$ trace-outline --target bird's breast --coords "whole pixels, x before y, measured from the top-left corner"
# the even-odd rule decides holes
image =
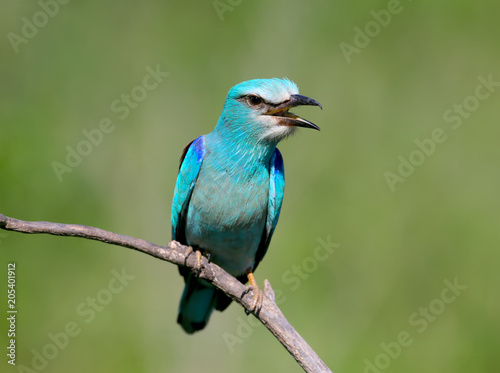
[[[234,275],[240,275],[249,267],[253,266],[254,258],[260,242],[266,221],[269,190],[269,171],[264,167],[256,167],[229,172],[212,166],[208,162],[202,168],[199,175],[190,200],[186,224],[186,237],[189,244],[198,246],[209,251],[213,261]]]

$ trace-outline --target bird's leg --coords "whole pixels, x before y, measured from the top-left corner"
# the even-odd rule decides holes
[[[200,250],[196,250],[192,248],[194,247],[189,246],[187,251],[186,251],[184,263],[186,264],[187,260],[192,253],[194,252],[196,256],[196,262],[194,268],[196,277],[199,277],[201,271],[202,265],[202,254]]]
[[[244,310],[247,315],[253,312],[258,315],[262,307],[263,303],[263,292],[259,288],[256,281],[254,276],[250,269],[248,269],[246,274],[249,282],[249,285],[245,289],[241,296],[242,298],[246,294],[251,290],[252,290],[254,294],[253,298],[253,302],[251,310]]]

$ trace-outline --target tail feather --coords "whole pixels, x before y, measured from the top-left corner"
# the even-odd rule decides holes
[[[195,277],[191,272],[187,277],[185,287],[181,299],[179,307],[179,312],[177,321],[187,333],[191,334],[204,328],[208,321],[212,312],[215,308],[217,299],[216,288],[204,281]]]

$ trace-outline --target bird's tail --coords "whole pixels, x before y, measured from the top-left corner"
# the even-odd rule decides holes
[[[185,287],[180,301],[179,310],[177,321],[187,333],[191,334],[204,328],[207,323],[212,312],[215,308],[217,299],[216,288],[211,285],[207,282],[201,279],[196,278],[191,272],[187,277]]]

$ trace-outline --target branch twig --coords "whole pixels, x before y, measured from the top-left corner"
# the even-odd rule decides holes
[[[19,220],[0,214],[0,228],[6,230],[32,234],[37,233],[46,233],[61,236],[71,236],[100,241],[133,249],[180,266],[186,266],[193,269],[196,261],[195,256],[190,256],[185,260],[188,247],[173,241],[164,247],[136,238],[107,231],[97,228],[81,225],[46,222],[32,222]],[[275,303],[274,293],[269,282],[265,279],[263,308],[255,315],[280,342],[294,358],[306,372],[332,372],[292,326]],[[202,269],[199,276],[211,283],[249,311],[252,309],[253,298],[252,294],[241,297],[245,289],[245,286],[214,263],[209,263],[207,259],[202,257]]]

